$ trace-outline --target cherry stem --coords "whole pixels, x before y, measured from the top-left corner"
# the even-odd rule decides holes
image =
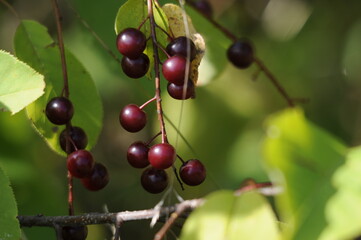
[[[66,62],[64,45],[62,32],[62,28],[61,24],[62,18],[57,0],[52,0],[55,16],[57,28],[57,30],[58,44],[61,58],[62,70],[64,85],[62,93],[62,95],[66,97],[67,98],[69,98],[69,89],[68,80],[67,67]]]
[[[138,108],[141,110],[145,107],[150,103],[156,100],[158,98],[154,97],[150,99]]]
[[[287,93],[286,91],[282,86],[277,80],[275,77],[270,71],[263,63],[261,60],[255,57],[254,60],[254,61],[260,68],[265,74],[268,78],[273,84],[278,91],[286,100],[289,106],[290,107],[294,107],[295,105],[292,99]]]
[[[186,162],[177,154],[177,157],[182,163],[183,164]]]
[[[146,146],[150,147],[149,146],[159,135],[161,135],[161,132],[159,132],[147,142],[146,145]]]
[[[68,207],[69,215],[72,216],[74,215],[73,197],[73,178],[70,173],[69,170],[67,174],[68,180]]]
[[[150,19],[151,34],[153,45],[154,71],[155,69],[155,94],[158,119],[160,123],[160,127],[162,136],[162,143],[166,143],[168,142],[163,115],[162,105],[161,103],[162,99],[161,98],[160,81],[159,60],[158,47],[156,35],[156,31],[155,27],[156,25],[153,13],[153,5],[152,0],[147,0],[148,13],[149,21]]]
[[[165,30],[157,24],[156,23],[156,27],[159,29],[168,36],[168,39],[169,37],[171,41],[172,40],[175,38],[173,37]]]
[[[171,57],[162,46],[157,43],[158,45],[158,46],[167,57],[168,58],[170,58]]]
[[[175,166],[172,166],[173,170],[177,180],[178,181],[180,185],[182,190],[184,191],[185,190],[182,182],[179,177],[178,172],[177,174],[177,170]]]
[[[138,30],[140,30],[145,23],[149,18],[150,17],[146,17],[141,23],[138,27]]]
[[[20,16],[19,15],[16,11],[8,2],[4,0],[0,0],[0,2],[8,8],[12,13],[12,14],[20,20]]]

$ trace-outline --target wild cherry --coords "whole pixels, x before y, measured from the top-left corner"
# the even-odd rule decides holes
[[[106,168],[103,164],[99,163],[95,163],[93,170],[93,171],[89,177],[81,179],[82,183],[84,187],[91,191],[97,191],[103,188],[107,185],[109,181],[109,177],[108,172]]]
[[[62,125],[68,123],[71,119],[73,115],[74,111],[73,105],[69,99],[64,97],[55,97],[50,100],[47,104],[45,112],[47,117],[51,123],[58,125]]]
[[[205,15],[209,17],[212,17],[213,13],[213,10],[210,4],[207,0],[198,0],[194,2],[193,5],[196,9]]]
[[[176,55],[169,58],[163,63],[162,70],[163,75],[166,80],[177,85],[183,85],[185,76],[186,68],[187,64],[189,64],[189,62],[185,57]]]
[[[199,160],[195,159],[191,159],[184,163],[181,167],[179,171],[181,180],[186,184],[191,186],[195,186],[200,184],[205,180],[206,176],[206,170],[204,166]]]
[[[190,57],[190,61],[191,61],[195,58],[196,54],[196,49],[195,45],[192,40],[184,36],[182,36],[172,40],[167,46],[166,49],[167,53],[171,56],[178,55],[187,58],[188,45],[189,43]]]
[[[141,178],[141,184],[144,189],[149,192],[154,194],[162,192],[167,187],[168,183],[168,178],[167,173],[163,170],[157,169],[150,167],[143,171]]]
[[[172,166],[176,158],[176,152],[173,146],[167,143],[160,143],[162,144],[157,144],[151,147],[148,153],[148,159],[151,165],[155,168],[160,169],[164,169],[168,168]]]
[[[130,165],[136,168],[143,168],[148,166],[149,165],[148,156],[149,147],[145,145],[145,143],[139,141],[137,142],[136,142],[131,145],[130,146],[127,151],[127,159]]]
[[[145,124],[146,126],[147,118],[146,113],[137,106],[137,105],[133,104],[129,104],[122,109],[119,117],[120,123],[124,129],[130,132],[137,132],[144,128]]]
[[[228,48],[227,53],[228,59],[237,67],[242,69],[246,68],[250,66],[254,60],[254,51],[252,46],[251,43],[246,40],[239,40],[235,42]]]
[[[89,177],[92,173],[94,166],[95,163],[91,153],[85,150],[79,150],[70,154],[67,158],[67,167],[72,176],[79,178],[82,178]]]
[[[62,232],[61,232],[63,240],[85,240],[87,236],[88,232],[88,230],[87,226],[66,226],[62,227]]]
[[[136,58],[132,59],[125,56],[122,59],[121,64],[123,72],[129,77],[132,78],[138,78],[142,77],[148,72],[149,66],[149,59],[147,55],[142,53],[138,58]]]
[[[184,100],[195,97],[195,90],[193,82],[190,79],[187,84],[185,94],[184,93],[184,85],[181,85],[179,86],[173,83],[168,83],[167,88],[167,90],[169,94],[172,98],[180,100]]]
[[[69,130],[69,136],[71,140],[70,142],[69,140],[69,151],[67,152],[66,150],[66,140],[67,136],[66,129],[64,129],[61,133],[59,137],[59,142],[61,147],[63,151],[69,154],[75,151],[77,149],[85,149],[87,145],[88,141],[87,136],[83,129],[79,127],[75,127],[71,126]],[[74,145],[73,144],[75,144],[75,148]]]
[[[139,57],[145,49],[146,45],[146,38],[144,34],[140,31],[134,28],[126,28],[128,29],[124,29],[121,33],[119,33],[116,40],[116,44],[118,49],[120,53],[129,58],[134,59]]]

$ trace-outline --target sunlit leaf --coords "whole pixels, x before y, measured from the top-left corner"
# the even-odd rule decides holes
[[[8,178],[0,167],[0,227],[0,240],[16,240],[20,239],[20,228],[19,223],[16,217],[17,217],[18,213],[16,201],[11,187],[10,186],[10,182]]]
[[[337,189],[337,192],[329,201],[326,208],[326,215],[329,225],[323,233],[321,240],[330,240],[353,239],[361,235],[361,204],[360,206],[361,198],[361,178],[358,177],[361,171],[361,147],[350,150],[346,163],[336,171],[333,177],[333,182]]]
[[[50,123],[44,114],[44,110],[48,101],[53,97],[61,95],[63,88],[62,67],[58,47],[48,33],[46,28],[38,23],[33,21],[22,21],[19,26],[16,32],[14,42],[17,57],[44,75],[46,84],[45,94],[35,102],[26,108],[29,119],[30,118],[39,134],[44,138],[50,147],[58,153],[63,154],[58,142],[59,133],[65,128],[56,126]],[[84,129],[88,137],[88,144],[87,149],[89,149],[95,144],[101,129],[102,123],[102,110],[101,101],[96,88],[89,74],[77,59],[68,51],[66,51],[66,56],[70,93],[70,99],[74,106],[75,112],[72,121],[72,125],[80,127]]]
[[[250,240],[267,239],[272,240],[279,239],[279,231],[277,225],[277,221],[271,207],[265,199],[260,195],[254,192],[249,192],[236,197],[232,191],[219,191],[211,194],[207,197],[205,204],[194,211],[187,220],[182,230],[180,240],[217,240],[221,239],[234,240],[245,239]]]
[[[338,166],[342,164],[345,157],[346,150],[345,146],[329,134],[316,126],[305,119],[303,112],[299,109],[289,109],[270,118],[267,124],[267,137],[264,144],[264,154],[268,165],[271,169],[269,171],[274,180],[284,185],[285,192],[276,198],[278,208],[281,214],[282,218],[290,227],[286,228],[286,239],[302,240],[307,239],[317,239],[327,224],[325,214],[325,208],[327,200],[336,192],[331,183],[331,178],[335,170]]]
[[[0,110],[5,111],[9,110],[13,114],[18,112],[44,94],[44,90],[45,84],[43,80],[45,78],[30,67],[24,63],[20,61],[10,54],[0,50]]]

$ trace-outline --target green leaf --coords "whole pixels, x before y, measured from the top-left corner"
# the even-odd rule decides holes
[[[244,239],[251,240],[265,239],[272,240],[279,239],[279,231],[277,225],[277,220],[270,206],[264,197],[254,192],[248,192],[236,197],[232,191],[219,191],[213,193],[206,197],[206,201],[204,205],[195,210],[186,221],[181,234],[180,240],[217,240],[221,239],[234,240]]]
[[[0,51],[0,109],[3,111],[8,110],[14,114],[18,112],[44,94],[44,89],[45,85],[44,80],[43,82],[44,77],[35,71],[33,69],[10,54],[1,50]]]
[[[20,228],[19,223],[16,217],[17,217],[18,213],[16,201],[11,187],[10,186],[10,182],[8,178],[4,173],[1,167],[0,168],[0,225],[0,240],[16,240],[20,239]]]
[[[35,102],[26,108],[28,116],[39,133],[46,141],[51,148],[60,154],[64,154],[59,145],[58,137],[60,133],[64,128],[63,126],[56,126],[50,123],[44,114],[44,110],[48,101],[53,97],[61,95],[63,87],[62,68],[60,55],[58,47],[48,33],[46,28],[37,22],[31,21],[22,21],[17,29],[14,40],[15,50],[17,57],[44,75],[46,84],[45,94]],[[78,126],[84,129],[88,137],[88,144],[87,149],[90,149],[96,142],[102,126],[102,109],[100,97],[90,75],[76,58],[69,52],[69,51],[65,51],[69,83],[70,95],[70,99],[73,103],[75,112],[72,121],[72,126]]]
[[[292,226],[286,229],[285,233],[286,239],[302,240],[307,239],[317,239],[326,225],[325,208],[326,203],[331,196],[336,192],[331,183],[331,178],[335,170],[344,161],[346,150],[345,146],[329,134],[306,120],[301,109],[289,109],[270,118],[267,124],[267,135],[264,145],[264,155],[270,168],[269,172],[275,182],[282,184],[284,188],[284,193],[276,197],[277,205],[283,221]]]
[[[361,235],[361,191],[360,193],[361,185],[361,178],[358,177],[361,171],[361,146],[350,150],[346,163],[337,170],[334,175],[332,180],[337,189],[337,193],[328,201],[326,208],[326,214],[329,224],[322,235],[321,240],[330,240],[353,239]]]
[[[138,28],[142,23],[148,16],[148,11],[147,6],[143,0],[129,0],[121,6],[118,11],[115,21],[115,31],[117,35],[126,28]],[[168,40],[168,36],[162,30],[158,29],[161,28],[166,32],[168,32],[169,27],[167,18],[159,5],[155,3],[153,6],[153,13],[156,24],[160,27],[156,29],[156,35],[158,44],[164,48],[166,47]],[[144,53],[149,57],[150,61],[150,65],[149,70],[147,74],[149,78],[154,65],[153,52],[153,44],[152,39],[147,41],[147,45]],[[145,22],[140,30],[144,33],[147,38],[151,36],[150,23],[149,25],[149,19]],[[164,58],[164,54],[160,51],[159,52],[161,59]]]

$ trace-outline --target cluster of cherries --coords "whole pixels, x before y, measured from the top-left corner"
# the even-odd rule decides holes
[[[162,71],[164,78],[168,81],[167,90],[170,96],[176,99],[183,100],[195,97],[195,87],[193,81],[189,80],[185,83],[186,68],[190,72],[190,62],[196,57],[196,48],[192,40],[186,37],[182,36],[172,40],[167,46],[165,50],[168,57],[164,62],[162,66]],[[149,70],[149,57],[143,53],[146,47],[146,42],[147,40],[143,32],[134,28],[127,28],[117,35],[116,44],[119,51],[123,56],[121,63],[123,71],[129,78],[139,78],[144,76]],[[189,56],[187,56],[187,51],[189,45]]]
[[[108,171],[103,164],[95,162],[91,153],[85,149],[88,142],[87,136],[83,129],[75,126],[71,126],[70,122],[74,113],[73,103],[67,97],[55,97],[50,100],[47,105],[45,111],[47,117],[49,121],[56,125],[67,125],[67,127],[63,130],[59,136],[59,142],[62,150],[68,154],[67,161],[67,168],[72,177],[80,178],[83,186],[87,189],[93,191],[97,191],[105,187],[109,181]],[[74,239],[78,240],[82,240],[86,239],[87,233],[88,231],[86,226],[64,226],[62,229],[62,236],[64,240],[70,240]]]
[[[151,193],[161,193],[168,185],[168,177],[165,170],[173,166],[177,156],[183,163],[180,169],[179,174],[182,181],[186,184],[192,186],[198,185],[204,181],[206,176],[206,170],[202,163],[196,159],[192,159],[185,162],[178,156],[174,147],[170,144],[165,142],[151,146],[147,143],[137,141],[130,145],[127,152],[127,159],[130,165],[136,168],[148,168],[143,171],[141,178],[141,183],[144,189]],[[182,100],[190,98],[194,98],[194,84],[190,79],[185,83],[186,68],[190,69],[190,62],[196,57],[196,48],[193,42],[189,38],[183,37],[179,37],[172,40],[166,48],[168,59],[163,62],[162,69],[163,76],[168,82],[167,90],[171,97]],[[122,63],[122,68],[125,74],[132,78],[138,78],[143,76],[148,72],[149,64],[149,57],[143,53],[146,45],[146,37],[140,30],[133,28],[127,28],[118,34],[116,41],[117,48],[123,56]],[[147,116],[143,109],[147,103],[140,107],[134,104],[129,104],[122,109],[119,116],[119,120],[122,127],[129,132],[137,132],[143,129],[147,122]]]

